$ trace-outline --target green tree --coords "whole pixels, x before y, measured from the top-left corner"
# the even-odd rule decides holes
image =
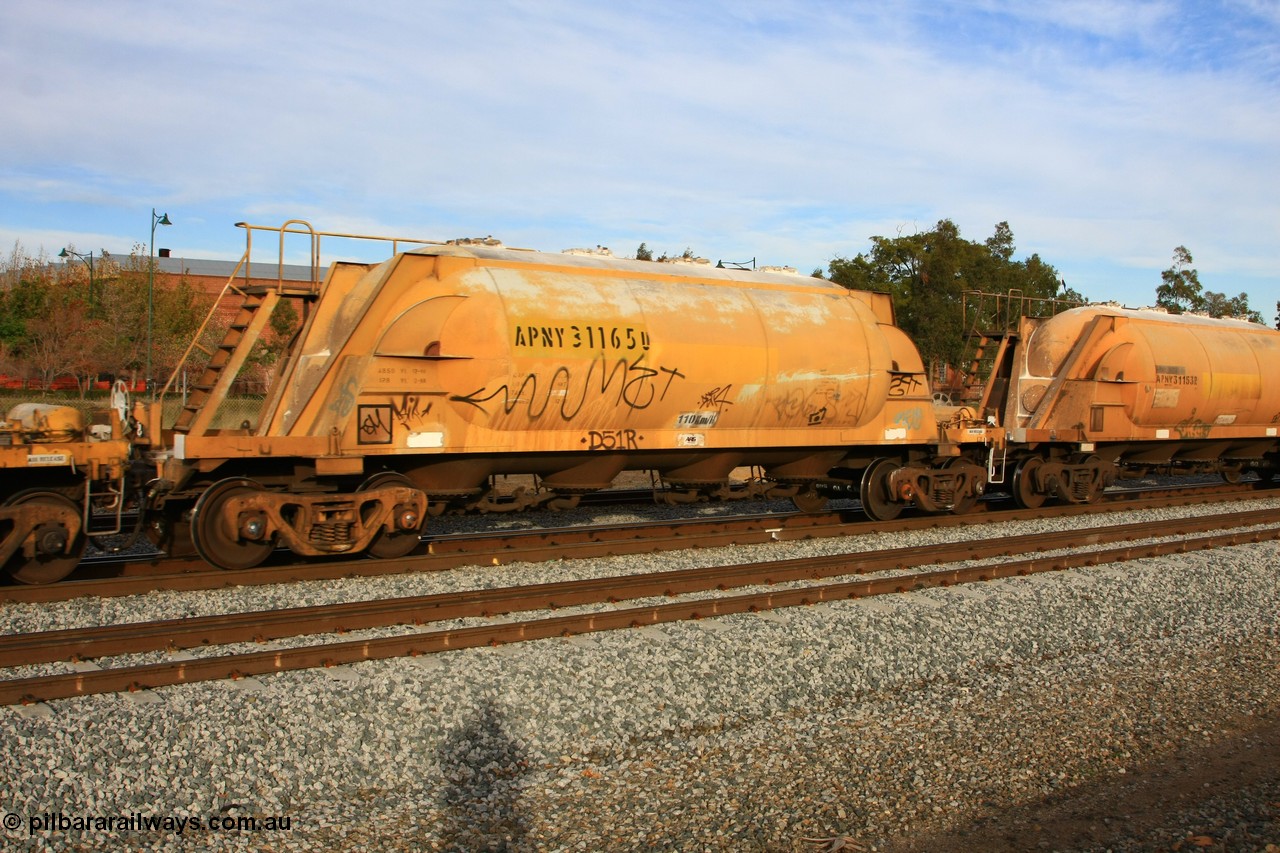
[[[61,303],[55,311],[48,311],[30,320],[27,325],[23,352],[25,359],[38,376],[44,388],[49,388],[55,379],[63,376],[74,377],[82,397],[88,388],[96,371],[91,347],[84,345],[94,321],[88,316],[87,304],[77,299],[53,300]]]
[[[157,288],[154,297],[154,340],[155,352],[153,356],[155,379],[162,384],[176,368],[212,307],[214,298],[211,294],[195,290],[184,272],[177,280]]]
[[[163,383],[181,358],[213,304],[213,296],[195,289],[184,272],[175,279],[167,275],[152,278],[149,274],[150,257],[145,246],[136,245],[127,259],[117,263],[108,256],[106,266],[109,277],[100,289],[96,316],[102,319],[95,341],[95,350],[100,369],[111,374],[141,376],[148,359],[148,313],[151,327],[150,343],[153,379]]]
[[[1161,273],[1163,283],[1156,288],[1156,304],[1175,314],[1204,310],[1205,300],[1196,269],[1192,265],[1194,259],[1185,246],[1179,246],[1174,249],[1173,266]]]
[[[1243,292],[1234,297],[1228,297],[1223,293],[1203,290],[1197,271],[1193,266],[1193,257],[1184,245],[1174,249],[1173,266],[1161,273],[1163,283],[1156,288],[1157,304],[1176,314],[1191,312],[1203,313],[1211,317],[1247,319],[1260,324],[1266,324],[1261,313],[1249,307],[1247,294]],[[1277,320],[1280,329],[1280,316]]]
[[[1006,293],[1014,289],[1030,299],[1045,300],[1080,297],[1072,291],[1060,294],[1061,280],[1054,268],[1035,255],[1023,261],[1014,261],[1016,249],[1013,233],[1007,222],[997,223],[991,237],[982,243],[965,240],[952,220],[940,220],[931,231],[892,237],[873,236],[870,250],[851,259],[837,258],[830,263],[830,280],[851,289],[883,291],[893,295],[898,324],[912,337],[926,361],[960,364],[964,351],[966,320],[962,315],[965,292]]]
[[[637,249],[635,258],[637,260],[648,261],[652,261],[653,259],[652,251],[648,248],[646,243],[642,242]]]
[[[665,251],[661,256],[657,258],[657,262],[684,261],[693,261],[698,259],[698,255],[693,251],[691,247],[687,247],[680,255],[668,255]]]
[[[4,351],[6,364],[22,377],[39,377],[46,385],[60,375],[75,374],[84,390],[90,377],[102,373],[139,376],[147,360],[149,310],[152,318],[152,354],[156,377],[167,376],[166,368],[175,364],[213,303],[211,296],[195,291],[184,274],[175,281],[170,275],[154,279],[154,294],[148,299],[150,259],[145,246],[137,245],[123,263],[105,253],[95,267],[95,302],[92,314],[87,309],[87,268],[82,276],[77,266],[56,265],[43,258],[30,258],[16,243],[12,254],[0,264],[0,350]]]
[[[47,258],[28,256],[17,242],[0,269],[0,344],[6,355],[6,367],[21,379],[39,379],[46,388],[55,376],[74,371],[76,359],[68,356],[67,350],[83,346],[83,312],[74,310],[78,295],[76,288],[59,286],[54,267]],[[65,316],[68,328],[66,334],[59,334],[57,321]]]
[[[1260,312],[1253,309],[1249,306],[1247,294],[1243,292],[1234,297],[1227,298],[1225,294],[1205,290],[1203,310],[1211,317],[1245,319],[1256,323],[1265,325],[1265,321]]]
[[[27,341],[27,325],[31,320],[47,313],[51,296],[55,292],[51,266],[47,261],[27,256],[19,243],[15,243],[12,251],[0,271],[0,339],[14,358],[20,361]]]

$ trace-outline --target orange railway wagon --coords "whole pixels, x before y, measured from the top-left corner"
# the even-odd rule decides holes
[[[1280,452],[1280,332],[1251,322],[1095,305],[1072,309],[1047,320],[1023,318],[1018,333],[1006,339],[996,366],[997,380],[988,384],[982,410],[1007,429],[1010,446],[1016,447],[1012,491],[1022,504],[1035,507],[1052,495],[1069,500],[1088,500],[1117,474],[1139,474],[1151,468],[1184,472],[1217,472],[1233,482],[1252,468],[1268,481],[1274,477]]]
[[[976,500],[986,472],[961,449],[988,450],[990,432],[947,411],[941,427],[918,351],[894,323],[890,298],[786,272],[724,270],[705,264],[650,263],[588,253],[549,254],[511,249],[485,240],[423,245],[377,265],[333,263],[323,284],[242,288],[242,310],[171,430],[151,416],[150,438],[158,472],[161,540],[189,536],[200,555],[224,568],[253,566],[281,544],[303,555],[366,551],[378,557],[403,554],[417,543],[425,518],[448,507],[499,508],[488,489],[492,476],[534,474],[539,485],[526,504],[571,503],[582,493],[605,488],[624,470],[654,470],[676,494],[724,495],[733,469],[752,465],[761,471],[758,493],[792,497],[803,506],[821,505],[830,489],[851,489],[887,517],[907,502],[944,510]],[[243,429],[214,429],[213,414],[274,306],[284,298],[301,301],[306,318],[255,424]]]
[[[24,403],[11,408],[0,422],[0,566],[9,577],[21,583],[46,583],[62,579],[80,562],[90,533],[120,533],[132,454],[132,426],[127,413],[126,393],[122,382],[115,390],[115,408],[98,413],[91,423],[81,411],[71,407],[39,403]],[[91,524],[95,512],[109,520],[108,524]]]

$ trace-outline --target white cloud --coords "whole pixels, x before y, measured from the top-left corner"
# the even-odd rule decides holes
[[[951,217],[971,239],[985,239],[996,221],[1009,220],[1021,247],[1064,269],[1088,264],[1136,288],[1164,267],[1174,244],[1199,245],[1227,280],[1276,289],[1280,121],[1274,41],[1280,25],[1271,5],[1219,3],[1206,15],[1196,3],[1027,2],[864,4],[809,2],[655,3],[637,7],[581,2],[381,3],[362,9],[332,2],[73,5],[51,28],[47,1],[6,4],[0,84],[9,119],[0,147],[0,234],[48,234],[62,218],[75,233],[130,232],[154,203],[186,224],[167,237],[224,253],[243,239],[229,222],[305,216],[324,229],[454,236],[483,232],[548,249],[618,240],[626,253],[642,240],[671,249],[790,262],[806,271],[867,247],[867,237]]]

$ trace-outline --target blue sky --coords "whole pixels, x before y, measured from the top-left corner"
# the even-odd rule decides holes
[[[238,220],[267,226],[302,217],[321,230],[442,239],[493,234],[509,244],[552,251],[601,244],[630,256],[642,240],[655,250],[813,269],[868,249],[870,236],[910,233],[950,217],[968,239],[982,241],[1002,219],[1014,229],[1018,258],[1037,253],[1089,298],[1148,305],[1177,245],[1188,246],[1205,289],[1241,293],[1270,320],[1280,293],[1280,1],[1158,2],[1000,0],[871,2],[600,2],[596,0],[459,0],[107,2],[96,0],[5,0],[0,12],[0,242],[53,257],[63,246],[123,253],[149,240],[152,207],[172,217],[155,241],[179,256],[235,259],[245,248]]]

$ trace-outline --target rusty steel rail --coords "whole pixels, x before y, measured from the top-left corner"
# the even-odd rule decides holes
[[[966,515],[912,515],[888,524],[866,520],[846,521],[840,512],[820,515],[772,514],[712,519],[685,519],[607,527],[580,527],[532,530],[498,535],[452,536],[426,540],[426,553],[385,560],[360,559],[259,567],[242,571],[196,570],[67,581],[53,585],[0,587],[0,602],[51,602],[91,596],[116,597],[160,590],[187,591],[446,570],[466,566],[651,553],[682,549],[756,544],[778,541],[965,526],[1024,519],[1037,519],[1231,501],[1266,500],[1277,494],[1248,486],[1214,486],[1162,490],[1156,494],[1110,496],[1102,505],[1053,505],[1031,510],[984,508]]]
[[[1108,550],[1044,557],[958,569],[901,574],[879,579],[827,584],[608,612],[418,633],[403,636],[13,680],[0,683],[0,703],[7,704],[227,678],[559,636],[784,607],[1006,577],[1280,538],[1280,526],[1265,529],[1122,547]],[[601,601],[689,591],[680,582],[680,574],[698,590],[725,588],[731,576],[739,583],[775,583],[878,570],[889,567],[906,549],[875,555],[853,554],[682,572],[481,592],[470,605],[473,615]],[[938,559],[975,559],[977,553],[1008,553],[1017,548],[1040,549],[1169,534],[1155,529],[1177,526],[1180,531],[1275,522],[1273,511],[1250,514],[1100,529],[1068,533],[1054,541],[1044,535],[986,543],[960,543],[949,556],[934,548]],[[429,599],[442,606],[452,598],[454,611],[438,611],[430,618],[456,618],[466,605],[448,595],[401,600],[417,607]],[[338,607],[375,607],[398,602],[372,602]],[[157,624],[172,629],[184,620]],[[620,581],[634,583],[624,594]],[[869,565],[863,558],[871,556],[878,561]]]
[[[1277,519],[1274,510],[1260,510],[1247,513],[1112,526],[1082,531],[1072,531],[774,561],[699,568],[377,600],[61,630],[0,636],[0,667],[243,642],[259,642],[306,634],[330,633],[560,607],[725,589],[752,584],[815,580],[842,574],[863,574],[966,559],[980,559],[1146,538],[1155,538],[1270,523]]]

